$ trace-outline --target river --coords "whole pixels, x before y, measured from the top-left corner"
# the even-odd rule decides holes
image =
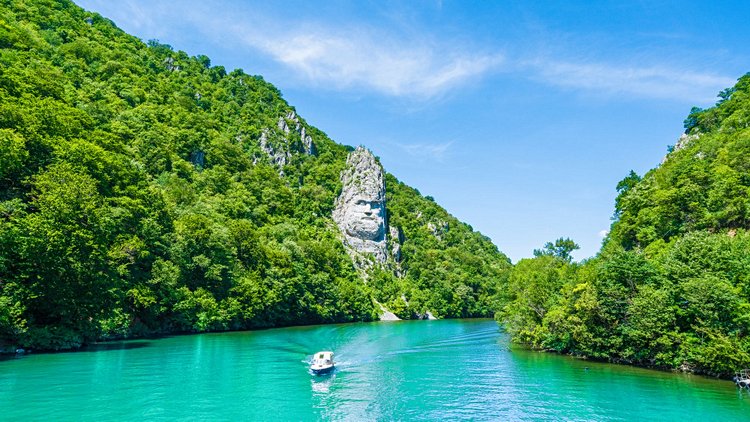
[[[508,338],[492,320],[443,320],[346,324],[168,337],[155,340],[139,340],[109,343],[76,353],[32,354],[0,361],[0,420],[458,420],[701,420],[750,420],[750,397],[726,381],[581,360],[509,347]],[[314,351],[331,349],[336,353],[337,370],[329,376],[313,376],[307,372],[307,362]]]

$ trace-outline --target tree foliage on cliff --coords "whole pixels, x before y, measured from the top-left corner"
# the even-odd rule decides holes
[[[716,106],[707,110],[693,109],[685,122],[688,140],[670,151],[662,165],[640,177],[633,172],[617,185],[618,195],[610,234],[596,257],[580,264],[545,256],[519,262],[511,273],[507,293],[507,303],[498,314],[515,340],[538,348],[614,361],[669,368],[678,368],[725,376],[739,368],[750,366],[750,78],[746,75],[732,88],[723,91]]]
[[[341,243],[330,216],[349,148],[332,142],[325,134],[301,121],[318,148],[315,155],[302,154],[298,142],[290,141],[290,159],[281,172],[261,149],[259,141],[264,129],[275,127],[279,118],[292,110],[275,87],[258,77],[212,65],[206,56],[193,57],[153,40],[146,44],[118,29],[111,21],[64,1],[4,0],[0,2],[0,343],[52,349],[70,348],[98,338],[166,332],[238,329],[304,323],[368,320],[376,318],[372,287],[362,283]],[[401,314],[414,315],[427,306],[446,317],[489,314],[489,302],[507,260],[481,236],[449,216],[441,208],[389,178],[394,208],[387,210],[406,232],[402,264],[409,274],[423,267],[434,269],[437,287],[422,283],[418,274],[386,284],[391,296],[416,296],[416,302]],[[452,235],[429,243],[410,222],[405,203],[415,204],[451,223]],[[482,252],[479,258],[442,252],[450,248]],[[436,252],[444,261],[426,262]]]

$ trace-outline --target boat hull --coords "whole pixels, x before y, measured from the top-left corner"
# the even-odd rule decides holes
[[[329,373],[333,371],[335,367],[336,366],[332,365],[331,366],[316,368],[312,367],[310,368],[314,375],[321,375]]]

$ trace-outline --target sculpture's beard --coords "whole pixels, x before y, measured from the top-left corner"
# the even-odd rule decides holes
[[[384,229],[382,223],[382,218],[362,213],[351,213],[347,217],[346,231],[350,236],[366,240],[378,241],[382,239]]]

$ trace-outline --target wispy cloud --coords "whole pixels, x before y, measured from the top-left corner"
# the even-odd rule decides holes
[[[273,34],[251,31],[243,27],[234,28],[247,46],[258,49],[269,55],[276,61],[296,72],[309,82],[330,86],[340,89],[369,89],[391,96],[416,96],[420,98],[431,98],[445,93],[451,89],[481,76],[501,66],[505,62],[502,54],[469,53],[460,48],[420,39],[397,38],[377,31],[364,29],[339,31],[319,27],[306,29],[295,33]]]
[[[598,236],[603,239],[604,238],[609,234],[609,229],[603,229],[598,232]]]
[[[454,142],[447,142],[443,143],[428,143],[406,144],[399,144],[399,147],[411,156],[423,159],[430,159],[438,161],[442,161],[453,143]]]
[[[658,64],[637,66],[631,65],[620,65],[612,63],[589,61],[580,62],[536,59],[525,63],[532,72],[532,77],[545,83],[562,87],[610,96],[621,95],[630,97],[678,100],[685,100],[701,103],[714,101],[717,91],[734,84],[734,79],[706,72],[700,72]]]
[[[209,5],[190,1],[177,12],[168,2],[155,0],[147,6],[140,0],[124,0],[116,5],[100,0],[80,0],[85,7],[99,10],[106,14],[116,16],[117,23],[150,39],[165,36],[162,21],[172,22],[177,18],[184,31],[191,27],[216,44],[224,44],[228,40],[264,54],[287,71],[291,71],[293,77],[310,85],[340,90],[367,90],[393,97],[408,97],[418,100],[431,99],[447,93],[452,89],[474,81],[502,67],[505,61],[502,53],[469,46],[464,43],[456,43],[428,32],[394,26],[374,27],[358,21],[344,26],[328,24],[323,20],[268,15],[254,9],[238,15],[230,15]],[[174,40],[162,39],[168,44]]]
[[[248,32],[246,28],[238,28],[246,45],[264,52],[308,82],[344,90],[365,88],[385,95],[397,97],[405,96],[428,99],[441,95],[464,84],[488,75],[503,73],[510,78],[524,78],[570,90],[609,97],[644,98],[691,101],[695,103],[711,103],[718,91],[735,83],[732,78],[661,63],[657,59],[650,63],[630,65],[604,61],[589,60],[529,59],[526,55],[534,52],[517,52],[515,56],[509,56],[504,53],[480,53],[470,46],[436,42],[427,38],[400,38],[371,29],[340,31],[319,26],[304,28],[296,33],[275,34]]]

